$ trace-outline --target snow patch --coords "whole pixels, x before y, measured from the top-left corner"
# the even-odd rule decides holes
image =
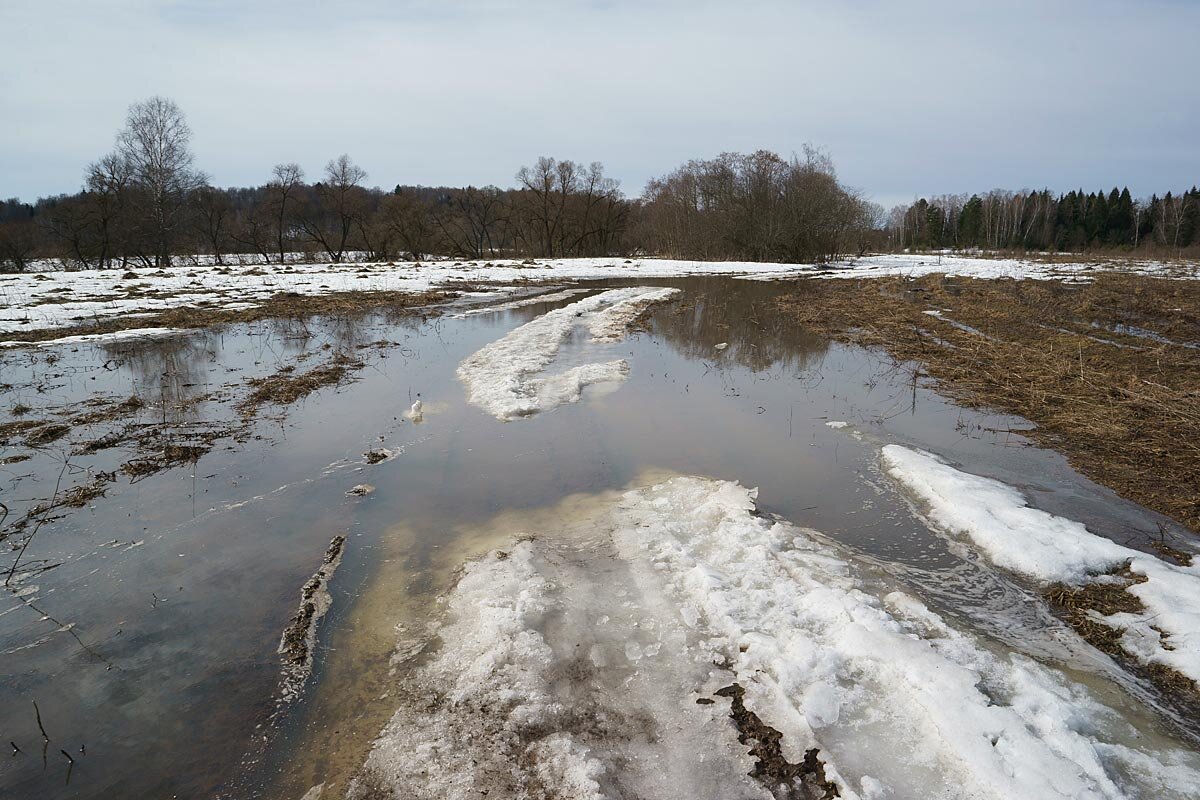
[[[1144,603],[1144,613],[1097,616],[1098,621],[1123,632],[1122,645],[1143,662],[1161,663],[1200,683],[1200,566],[1178,566],[1091,533],[1083,524],[1030,507],[1019,491],[998,481],[962,472],[932,454],[896,445],[887,445],[881,450],[885,472],[922,502],[930,525],[952,535],[967,537],[996,566],[1026,576],[1042,584],[1060,582],[1078,585],[1121,566],[1146,579],[1125,589]]]
[[[153,327],[122,330],[108,333],[96,334],[72,335],[33,343],[17,341],[0,341],[0,348],[32,346],[46,347],[87,343],[110,343],[134,340],[151,340],[183,335],[189,332],[182,329]]]
[[[592,341],[612,342],[621,338],[630,322],[651,305],[668,299],[680,290],[634,287],[607,291],[550,311],[519,327],[465,359],[458,368],[457,375],[466,387],[469,400],[497,418],[506,421],[548,410],[579,400],[585,387],[596,383],[624,381],[630,366],[623,360],[577,366],[557,375],[537,377],[556,357],[563,343],[576,327],[582,324],[592,333]]]

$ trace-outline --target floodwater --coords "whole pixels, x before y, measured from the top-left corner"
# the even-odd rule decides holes
[[[1079,642],[1033,600],[1030,589],[991,570],[929,531],[878,471],[879,446],[893,442],[913,444],[1022,489],[1040,508],[1085,522],[1093,531],[1126,543],[1132,531],[1176,530],[1171,524],[1076,475],[1058,454],[1029,446],[1019,435],[1023,420],[961,409],[930,391],[903,365],[796,330],[771,309],[777,285],[721,277],[652,282],[684,290],[676,302],[656,309],[649,330],[608,345],[568,341],[557,360],[626,358],[631,375],[620,387],[589,387],[580,402],[505,424],[469,403],[454,370],[463,359],[525,322],[586,295],[460,318],[372,317],[359,321],[266,322],[158,342],[0,352],[1,422],[16,403],[38,410],[78,405],[93,395],[146,397],[142,417],[168,416],[182,428],[237,419],[229,401],[248,378],[351,351],[368,362],[352,381],[320,391],[281,413],[267,413],[238,441],[226,440],[199,460],[131,483],[120,477],[107,495],[41,525],[0,605],[0,798],[235,797],[300,798],[314,785],[337,797],[404,696],[394,694],[394,651],[422,638],[463,562],[526,532],[584,524],[600,498],[670,473],[707,476],[759,487],[759,509],[822,532],[851,556],[1002,649],[1016,649],[1062,668],[1123,712],[1142,735],[1194,748],[1197,724],[1156,706],[1152,692]],[[343,558],[330,584],[332,608],[319,624],[313,674],[299,700],[278,711],[279,639],[332,538],[347,535]],[[87,470],[112,470],[129,454],[115,451],[67,459],[71,438],[0,470],[0,499],[15,517]],[[404,415],[419,391],[426,411],[418,422]],[[380,447],[393,455],[371,466],[362,454]],[[359,483],[375,487],[369,495],[346,495]]]

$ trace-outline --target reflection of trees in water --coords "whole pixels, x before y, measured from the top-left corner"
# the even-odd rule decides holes
[[[778,367],[797,372],[806,370],[826,354],[830,341],[817,335],[805,333],[778,311],[775,300],[784,290],[772,283],[721,278],[689,280],[684,296],[676,303],[663,308],[654,318],[654,333],[669,342],[676,351],[689,358],[713,361],[731,361],[756,372]],[[729,344],[722,352],[715,349],[722,342]]]
[[[404,332],[416,332],[424,322],[422,316],[405,309],[385,309],[368,314],[317,318],[308,322],[309,329],[331,345],[337,351],[351,355],[361,347],[385,339],[395,341],[403,338]]]
[[[116,343],[101,345],[105,355],[118,363],[129,373],[133,395],[152,405],[165,404],[168,409],[187,407],[209,391],[208,365],[217,359],[217,354],[207,335],[201,333],[158,340],[152,343]]]

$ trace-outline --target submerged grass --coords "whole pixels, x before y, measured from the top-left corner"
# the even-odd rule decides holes
[[[885,350],[896,360],[914,362],[937,382],[937,390],[968,406],[989,408],[1027,418],[1038,426],[1024,435],[1064,453],[1081,473],[1128,498],[1171,517],[1200,534],[1200,310],[1199,282],[1110,274],[1088,283],[967,279],[935,275],[917,279],[803,280],[778,301],[783,311],[799,324],[838,339]]]
[[[363,368],[363,362],[340,353],[329,362],[297,375],[293,366],[284,367],[272,375],[250,380],[251,392],[237,407],[243,414],[252,414],[262,405],[269,403],[279,405],[291,404],[321,388],[340,383],[351,371]]]

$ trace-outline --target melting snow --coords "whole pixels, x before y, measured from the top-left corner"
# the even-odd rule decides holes
[[[1001,482],[959,471],[934,455],[897,445],[886,445],[881,452],[886,472],[924,503],[929,523],[953,535],[966,536],[997,566],[1026,576],[1044,584],[1055,582],[1082,584],[1091,577],[1125,565],[1134,574],[1147,578],[1125,590],[1143,602],[1145,612],[1137,614],[1118,614],[1097,619],[1123,632],[1124,648],[1142,660],[1167,665],[1200,683],[1200,566],[1178,566],[1091,533],[1083,524],[1030,507],[1019,491]]]
[[[509,420],[547,410],[579,400],[585,387],[598,383],[623,381],[628,376],[629,364],[623,360],[579,365],[556,375],[536,377],[555,360],[563,343],[576,326],[582,324],[592,333],[592,342],[611,342],[623,337],[629,324],[648,307],[668,299],[680,290],[635,287],[606,291],[553,310],[519,327],[465,359],[458,368],[457,375],[466,387],[470,401],[501,420]]]
[[[89,270],[34,273],[0,277],[0,332],[21,332],[191,306],[201,310],[250,308],[281,292],[315,295],[355,291],[390,291],[421,292],[466,282],[507,285],[509,293],[530,280],[567,281],[618,278],[648,279],[694,275],[731,275],[753,279],[772,280],[809,276],[858,278],[894,275],[917,276],[936,272],[986,278],[1084,279],[1102,270],[1123,270],[1146,274],[1167,274],[1197,277],[1196,265],[1140,261],[1053,264],[1035,261],[943,255],[889,254],[859,258],[836,268],[750,262],[705,262],[658,259],[593,258],[550,260],[533,264],[510,260],[459,262],[441,261],[422,263],[263,264],[221,267],[208,263],[182,264],[165,269]]]
[[[379,737],[349,797],[368,797],[374,789],[410,798],[528,797],[549,786],[559,798],[771,798],[771,791],[747,777],[753,765],[729,720],[727,700],[696,704],[736,680],[744,689],[746,706],[782,734],[783,753],[794,763],[814,746],[843,797],[1063,798],[1186,797],[1200,784],[1200,759],[1190,752],[1159,748],[1081,686],[1020,654],[995,654],[905,593],[887,591],[833,552],[818,534],[755,514],[755,492],[730,482],[676,477],[649,488],[626,493],[580,538],[556,537],[549,531],[470,564],[448,599],[438,652],[401,678],[405,702]]]

